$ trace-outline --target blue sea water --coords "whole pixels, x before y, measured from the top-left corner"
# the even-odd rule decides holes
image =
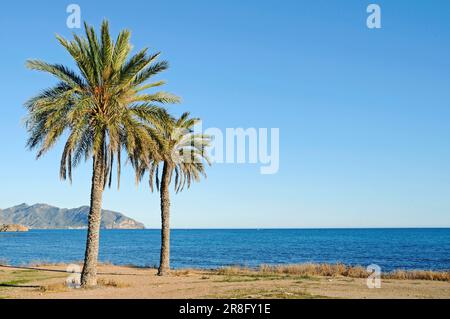
[[[174,229],[171,234],[171,263],[174,268],[194,267],[199,268],[214,268],[229,265],[257,266],[261,264],[283,264],[313,262],[335,263],[340,262],[347,264],[366,266],[370,264],[377,264],[385,271],[396,269],[450,270],[450,229],[304,229],[218,230],[188,230]],[[39,262],[67,262],[82,261],[85,247],[86,230],[33,230],[24,233],[0,233],[0,263],[5,262],[14,265],[20,265]],[[118,264],[144,266],[158,265],[159,257],[160,234],[159,230],[101,230],[100,261]]]

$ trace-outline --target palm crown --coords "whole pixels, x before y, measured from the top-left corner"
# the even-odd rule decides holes
[[[166,117],[163,122],[160,119],[155,127],[147,128],[151,131],[150,135],[158,142],[159,151],[149,161],[141,160],[136,170],[137,177],[140,181],[144,175],[147,169],[149,173],[149,184],[152,191],[155,185],[158,191],[160,190],[159,164],[162,162],[167,165],[169,172],[169,180],[171,180],[172,171],[175,175],[174,188],[176,192],[182,191],[185,187],[189,188],[192,181],[199,181],[201,176],[206,177],[204,161],[210,165],[211,163],[206,151],[206,147],[210,145],[211,137],[204,134],[195,134],[193,128],[200,120],[197,118],[189,118],[189,113],[185,112],[178,120],[172,117]]]
[[[146,48],[131,56],[130,32],[126,29],[120,33],[115,42],[110,37],[108,24],[105,20],[102,25],[99,39],[93,28],[85,24],[86,39],[74,34],[74,40],[69,41],[57,35],[58,40],[73,58],[79,70],[79,74],[60,64],[50,64],[36,60],[27,60],[27,66],[32,69],[49,73],[55,76],[60,82],[54,86],[42,92],[26,103],[29,113],[26,123],[30,136],[27,144],[30,149],[38,148],[37,158],[52,147],[66,130],[68,134],[61,160],[60,175],[61,179],[72,178],[72,167],[76,166],[82,158],[87,159],[92,156],[103,162],[104,184],[109,176],[109,185],[111,185],[112,166],[116,158],[118,179],[120,179],[120,167],[121,149],[125,149],[131,158],[138,153],[150,158],[152,153],[158,151],[156,143],[149,134],[148,125],[167,115],[158,105],[178,102],[179,98],[166,92],[146,93],[145,90],[163,85],[163,81],[145,84],[151,77],[167,69],[167,61],[156,62],[160,53],[148,54]]]

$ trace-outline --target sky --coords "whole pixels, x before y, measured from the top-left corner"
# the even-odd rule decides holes
[[[26,113],[23,105],[26,100],[56,82],[50,75],[26,70],[25,61],[31,58],[73,66],[70,57],[56,41],[55,33],[70,38],[73,31],[66,26],[68,4],[74,3],[80,6],[82,19],[98,28],[104,17],[108,19],[114,36],[123,28],[131,29],[135,51],[147,46],[152,51],[160,51],[171,67],[157,78],[169,81],[164,89],[183,97],[183,104],[169,106],[170,112],[177,115],[185,111],[203,119],[203,128],[278,128],[280,133],[279,171],[274,175],[261,175],[259,164],[216,164],[208,169],[208,178],[179,194],[172,194],[171,225],[175,228],[242,228],[397,227],[450,227],[450,2],[446,0],[425,1],[299,0],[272,1],[250,0],[136,1],[44,1],[34,2],[17,0],[0,3],[1,72],[0,141],[1,145],[0,186],[0,209],[24,203],[46,203],[60,207],[71,208],[89,204],[91,162],[83,163],[75,170],[73,184],[59,180],[58,173],[62,142],[39,160],[25,146],[27,135],[23,122]],[[160,223],[159,196],[150,192],[146,182],[136,186],[130,165],[124,167],[120,190],[105,190],[103,207],[123,213],[144,223],[148,228],[158,228]],[[381,29],[370,29],[366,27],[367,7],[372,2],[381,7]]]

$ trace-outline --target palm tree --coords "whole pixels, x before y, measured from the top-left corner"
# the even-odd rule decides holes
[[[118,186],[120,182],[121,152],[125,150],[130,159],[138,153],[151,158],[153,153],[158,151],[156,143],[148,133],[147,126],[165,114],[160,105],[166,103],[174,103],[179,101],[178,97],[165,92],[145,93],[145,90],[163,85],[163,81],[146,84],[147,80],[168,68],[167,61],[155,62],[160,53],[148,54],[146,48],[131,56],[130,31],[122,30],[115,41],[111,40],[108,23],[104,21],[101,27],[101,34],[99,39],[94,29],[85,23],[85,37],[74,34],[74,38],[71,42],[57,35],[59,42],[69,53],[75,62],[79,73],[59,64],[51,64],[37,60],[26,61],[28,68],[49,73],[56,77],[59,81],[55,86],[45,90],[28,101],[25,106],[28,110],[26,125],[30,135],[27,144],[30,149],[37,149],[37,159],[53,147],[60,137],[67,132],[67,137],[61,159],[60,178],[72,180],[72,169],[82,160],[93,159],[93,166],[87,238],[84,265],[81,278],[82,287],[97,285],[97,266],[101,216],[102,196],[106,185],[111,186],[114,160],[116,161]]]
[[[201,176],[206,177],[204,161],[210,165],[210,161],[205,151],[210,142],[210,137],[203,134],[194,134],[193,128],[200,120],[196,118],[189,118],[189,113],[185,113],[178,119],[168,116],[162,121],[154,122],[156,125],[152,128],[148,128],[150,134],[156,142],[158,140],[159,150],[156,156],[148,160],[135,161],[133,165],[136,169],[137,179],[141,180],[147,170],[149,173],[149,182],[152,193],[155,185],[160,194],[161,220],[161,240],[160,263],[158,271],[158,275],[163,276],[168,274],[170,270],[170,227],[169,223],[170,215],[170,193],[169,188],[173,175],[175,175],[174,184],[174,189],[176,193],[190,187],[192,181],[199,181]],[[161,178],[159,172],[162,165],[162,171]]]

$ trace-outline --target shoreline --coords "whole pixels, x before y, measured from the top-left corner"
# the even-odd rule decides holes
[[[247,266],[243,264],[227,265],[212,267],[172,267],[171,271],[184,271],[188,270],[199,271],[210,271],[222,273],[269,273],[290,274],[305,275],[340,276],[354,278],[366,278],[370,275],[365,266],[359,264],[331,263],[324,263],[306,262],[289,264],[281,263],[261,264],[257,266]],[[386,271],[381,273],[382,278],[398,279],[400,280],[405,278],[423,280],[439,280],[434,278],[443,277],[442,281],[450,281],[450,269],[413,269],[397,268],[392,270]],[[43,267],[66,267],[70,265],[82,265],[84,261],[78,260],[63,262],[57,262],[37,261],[29,263],[19,264],[10,264],[0,259],[0,268],[21,269],[27,269],[31,270]],[[157,265],[141,265],[129,263],[116,263],[99,261],[98,266],[134,268],[137,269],[157,269]]]

